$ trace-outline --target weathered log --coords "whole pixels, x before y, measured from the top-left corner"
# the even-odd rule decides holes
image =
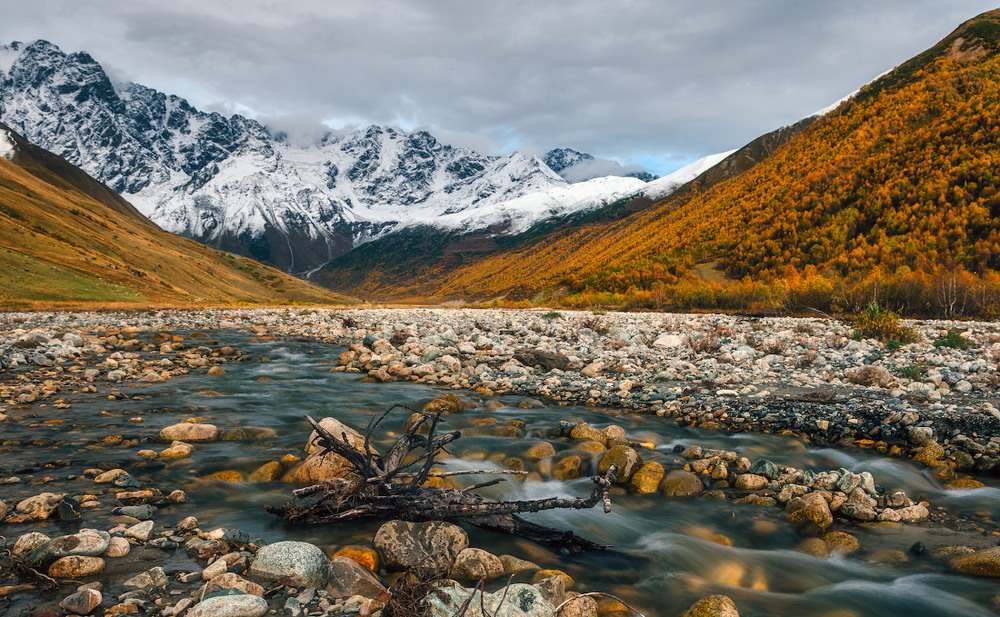
[[[604,550],[609,547],[579,537],[571,531],[557,530],[534,524],[515,515],[521,513],[563,508],[588,509],[603,501],[605,512],[610,512],[609,490],[614,482],[618,468],[613,464],[603,476],[594,476],[595,487],[588,498],[555,498],[513,501],[495,501],[470,491],[501,482],[502,477],[459,490],[424,485],[429,478],[476,474],[521,473],[508,470],[468,470],[445,472],[432,472],[437,456],[451,442],[461,437],[460,431],[435,436],[441,413],[417,412],[402,405],[395,405],[370,422],[364,434],[363,453],[353,446],[345,434],[334,436],[310,417],[305,417],[318,434],[315,441],[322,449],[321,454],[334,453],[344,457],[353,468],[356,479],[335,478],[293,491],[293,496],[299,499],[319,494],[315,502],[305,507],[290,503],[280,507],[266,507],[267,511],[280,515],[290,524],[305,525],[325,524],[366,519],[420,521],[441,520],[469,524],[482,528],[525,538],[569,552]],[[374,430],[397,406],[422,415],[382,456],[369,444]],[[419,435],[418,430],[429,421],[428,435]],[[416,454],[408,463],[403,462],[416,450]],[[419,471],[405,471],[419,465]]]

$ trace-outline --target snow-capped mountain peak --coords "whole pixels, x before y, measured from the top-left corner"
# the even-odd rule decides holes
[[[310,145],[297,144],[252,119],[199,111],[183,99],[132,83],[113,85],[101,66],[87,53],[67,54],[49,42],[0,46],[0,119],[33,142],[71,161],[130,200],[141,211],[161,227],[223,249],[268,261],[290,271],[305,271],[344,253],[357,244],[410,224],[427,224],[455,229],[522,229],[557,212],[597,206],[606,201],[594,192],[608,189],[615,195],[639,181],[587,182],[572,186],[540,158],[519,153],[488,155],[442,143],[427,131],[407,132],[391,127],[371,126],[346,134],[331,133]],[[562,150],[566,164],[594,157],[571,150]]]

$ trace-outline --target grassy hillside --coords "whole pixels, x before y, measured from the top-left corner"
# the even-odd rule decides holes
[[[962,25],[940,43],[864,89],[858,96],[804,130],[746,172],[713,184],[697,182],[670,198],[618,221],[563,230],[423,276],[433,284],[403,284],[398,291],[412,295],[465,299],[549,297],[571,302],[611,301],[639,306],[725,306],[727,294],[740,293],[767,297],[801,291],[808,297],[802,305],[850,308],[866,295],[891,294],[893,303],[912,312],[930,311],[953,302],[935,297],[945,285],[956,284],[982,305],[1000,289],[995,272],[1000,266],[1000,153],[1000,11],[990,11]],[[717,266],[734,284],[702,280],[696,266],[707,262]]]
[[[75,305],[155,305],[198,306],[233,303],[342,303],[349,300],[247,259],[234,257],[158,229],[123,199],[59,157],[30,144],[11,132],[17,147],[12,160],[0,159],[0,308],[23,308]]]

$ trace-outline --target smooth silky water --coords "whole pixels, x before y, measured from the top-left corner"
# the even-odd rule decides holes
[[[0,451],[0,473],[20,475],[30,482],[0,487],[7,503],[47,490],[79,494],[94,487],[88,479],[65,480],[103,462],[119,462],[147,486],[187,491],[188,503],[161,508],[154,518],[158,525],[171,525],[189,515],[198,517],[204,529],[239,528],[268,542],[291,539],[313,542],[325,549],[369,541],[380,523],[290,528],[262,508],[290,501],[291,485],[280,483],[230,483],[203,479],[216,471],[235,470],[248,474],[264,463],[300,451],[311,429],[303,418],[333,416],[362,431],[372,417],[399,402],[417,410],[443,390],[405,383],[361,383],[363,375],[330,371],[342,349],[309,341],[264,340],[245,333],[214,331],[210,335],[249,354],[250,361],[227,363],[225,376],[186,375],[161,384],[120,387],[122,392],[141,400],[107,401],[107,394],[66,396],[73,408],[63,410],[35,405],[30,419],[15,410],[12,421],[0,426],[4,442],[22,442]],[[701,596],[719,592],[735,599],[741,615],[914,617],[996,615],[1000,581],[952,575],[946,565],[908,551],[919,540],[930,549],[948,545],[993,543],[965,522],[962,532],[931,524],[858,526],[838,522],[835,527],[859,537],[862,550],[852,555],[818,558],[794,551],[801,538],[777,508],[706,499],[668,499],[656,494],[647,496],[615,495],[610,516],[599,507],[587,511],[557,510],[524,516],[536,522],[573,531],[589,539],[614,546],[610,552],[568,557],[523,540],[469,528],[472,546],[515,555],[570,573],[579,589],[611,592],[652,616],[676,616]],[[475,419],[520,420],[528,425],[523,437],[467,436],[452,444],[455,458],[443,462],[447,469],[500,468],[490,460],[470,460],[500,453],[520,457],[558,421],[578,419],[599,427],[614,423],[625,427],[630,439],[655,443],[655,449],[640,451],[646,461],[657,460],[670,470],[683,464],[672,448],[678,444],[733,450],[746,457],[815,470],[846,468],[856,472],[871,471],[880,485],[899,488],[991,530],[1000,511],[1000,483],[991,479],[987,488],[970,491],[946,491],[916,464],[859,450],[814,449],[793,438],[762,434],[732,434],[680,428],[670,419],[573,406],[519,409],[520,396],[497,397],[505,406],[489,411],[477,394],[447,391],[480,403],[477,408],[444,417],[441,431],[470,429]],[[261,440],[199,444],[190,458],[167,461],[163,469],[138,469],[137,449],[165,447],[151,442],[128,450],[102,443],[106,436],[153,437],[162,427],[197,416],[226,430],[248,426],[272,428],[278,436]],[[520,482],[514,478],[481,491],[494,498],[519,499],[590,495],[596,458],[584,478],[571,481]],[[7,525],[3,532],[10,540],[32,528],[51,534],[72,532],[81,526],[110,528],[110,503],[103,508],[85,512],[83,522]],[[374,445],[384,451],[409,414],[399,409],[375,435]],[[180,549],[166,561],[167,571],[196,567]],[[904,563],[877,563],[870,558],[889,550],[902,551]],[[553,439],[557,459],[568,453],[582,454],[570,440]],[[487,477],[461,476],[463,486]],[[37,481],[43,477],[56,478],[42,486]]]

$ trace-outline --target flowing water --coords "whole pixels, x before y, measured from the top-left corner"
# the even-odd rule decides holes
[[[952,575],[946,565],[908,550],[917,541],[929,548],[965,544],[982,547],[996,543],[994,517],[1000,515],[1000,482],[975,491],[946,491],[917,465],[868,452],[810,448],[797,439],[773,435],[717,433],[678,427],[672,420],[582,407],[517,408],[523,397],[496,397],[504,406],[490,410],[473,393],[461,396],[481,403],[474,409],[445,417],[442,429],[474,432],[456,442],[446,468],[500,468],[487,455],[521,456],[560,420],[580,419],[598,427],[619,423],[633,440],[652,442],[656,447],[641,454],[671,469],[683,465],[672,449],[679,444],[733,450],[750,458],[817,470],[847,468],[856,472],[870,470],[881,485],[901,488],[968,521],[955,530],[935,524],[835,526],[858,537],[863,549],[849,556],[817,558],[794,550],[802,539],[776,508],[705,499],[667,499],[659,495],[615,495],[610,516],[598,508],[585,511],[556,510],[526,516],[537,523],[573,530],[594,541],[615,545],[611,552],[567,557],[518,539],[469,528],[472,546],[514,555],[569,572],[583,589],[612,592],[650,615],[675,616],[704,594],[721,593],[734,598],[743,616],[965,616],[997,614],[1000,581]],[[340,349],[313,342],[260,340],[243,333],[217,333],[213,335],[250,354],[251,361],[226,364],[226,377],[183,376],[161,384],[121,387],[132,400],[108,402],[105,395],[74,395],[72,409],[33,406],[34,419],[17,412],[0,429],[7,446],[0,454],[0,474],[22,476],[28,483],[0,486],[0,494],[9,503],[45,490],[79,494],[95,486],[85,479],[66,480],[101,462],[116,461],[149,486],[187,491],[188,503],[161,509],[154,520],[168,526],[187,516],[197,516],[205,528],[239,528],[262,540],[299,539],[327,548],[371,540],[378,523],[290,529],[261,508],[290,500],[290,485],[279,483],[231,483],[203,479],[215,471],[234,470],[248,474],[264,463],[300,451],[310,430],[303,416],[333,416],[361,430],[372,417],[398,402],[417,409],[443,391],[407,383],[361,383],[362,375],[329,371]],[[272,429],[277,436],[251,441],[200,443],[190,458],[168,461],[165,468],[139,467],[135,450],[102,443],[105,436],[151,437],[161,428],[195,415],[226,429],[250,426]],[[515,499],[589,495],[593,486],[589,475],[574,481],[506,482],[482,490],[491,497]],[[526,423],[518,438],[493,436],[473,424],[485,418]],[[52,522],[8,526],[2,530],[10,539],[32,528],[48,533],[71,533],[81,524]],[[83,525],[106,529],[111,526],[110,504],[95,511],[85,511]],[[387,446],[408,415],[400,412],[377,437],[375,447]],[[181,550],[167,560],[167,571],[194,568]],[[553,439],[557,457],[581,453],[570,440]],[[488,478],[461,476],[465,486]],[[42,488],[39,479],[55,478]]]

